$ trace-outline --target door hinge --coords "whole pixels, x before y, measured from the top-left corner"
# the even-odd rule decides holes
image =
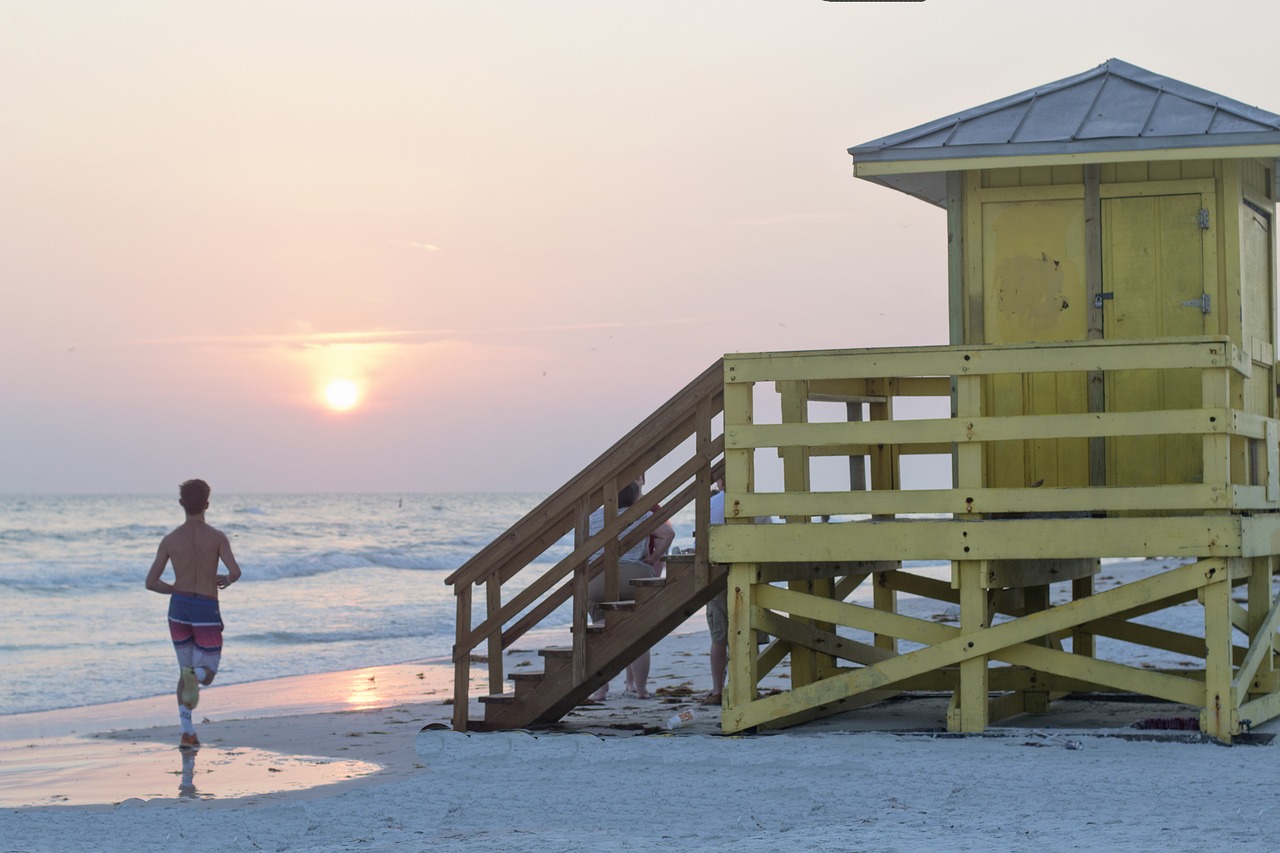
[[[1181,302],[1180,306],[1187,307],[1199,308],[1203,314],[1209,314],[1211,309],[1211,296],[1207,293],[1203,293],[1200,298]]]
[[[1198,213],[1198,222],[1200,230],[1209,230],[1210,226],[1209,211],[1205,208],[1201,208]]]

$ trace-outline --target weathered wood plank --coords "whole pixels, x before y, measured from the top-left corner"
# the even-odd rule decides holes
[[[817,380],[898,377],[923,377],[1142,369],[1229,368],[1244,376],[1252,372],[1251,358],[1224,336],[1199,336],[1186,338],[1169,338],[1158,341],[1078,341],[1030,344],[983,345],[962,348],[944,347],[916,347],[908,349],[860,349],[726,355],[724,362],[727,383],[750,383],[797,379]]]
[[[854,444],[869,446],[954,443],[961,444],[1034,439],[1172,435],[1240,435],[1261,439],[1265,434],[1265,418],[1234,414],[1228,407],[1199,409],[946,418],[907,420],[818,423],[732,424],[725,429],[726,448],[778,448],[784,451]]]
[[[757,562],[838,561],[851,553],[868,560],[933,560],[1067,558],[1106,555],[1121,557],[1222,557],[1246,555],[1241,527],[1251,520],[1229,515],[1188,518],[1102,518],[985,520],[981,523],[920,519],[801,525],[723,525],[711,531],[711,559],[725,564],[747,559]]]
[[[1261,487],[1253,487],[1189,484],[1174,485],[1088,488],[926,489],[903,491],[776,493],[744,494],[736,498],[735,509],[745,517],[799,515],[803,516],[912,515],[976,515],[995,513],[1043,513],[1098,512],[1118,510],[1148,512],[1276,508],[1265,496]]]

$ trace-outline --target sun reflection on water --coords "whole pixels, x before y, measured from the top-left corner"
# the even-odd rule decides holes
[[[384,703],[376,682],[375,669],[369,668],[353,671],[345,700],[349,710],[363,710],[382,707]]]

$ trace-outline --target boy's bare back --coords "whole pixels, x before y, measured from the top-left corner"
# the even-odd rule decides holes
[[[200,518],[191,518],[171,532],[161,541],[148,583],[148,588],[152,588],[152,574],[157,582],[167,563],[173,563],[174,583],[170,592],[194,593],[216,598],[218,589],[226,586],[238,578],[240,572],[225,534],[209,525]],[[227,566],[229,575],[218,575],[219,561]]]

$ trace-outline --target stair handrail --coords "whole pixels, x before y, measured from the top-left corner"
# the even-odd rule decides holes
[[[711,480],[723,466],[724,435],[711,437],[711,420],[723,411],[724,383],[723,359],[719,359],[627,434],[445,579],[454,589],[458,604],[455,649],[454,729],[465,731],[470,697],[470,665],[476,648],[488,644],[489,693],[501,692],[504,678],[501,656],[504,650],[568,599],[574,598],[573,618],[575,670],[585,674],[586,592],[590,579],[611,569],[605,588],[617,590],[616,558],[694,500],[699,501],[699,518],[705,518]],[[594,535],[587,536],[589,514],[602,507],[616,506],[617,492],[691,437],[696,437],[693,455],[644,495],[637,505],[617,513],[605,513],[604,527]],[[504,604],[501,589],[551,546],[572,532],[575,536],[573,551]],[[472,587],[485,586],[485,617],[472,628]],[[662,503],[660,513],[643,518],[655,501]],[[633,530],[626,530],[634,521],[644,518]]]

